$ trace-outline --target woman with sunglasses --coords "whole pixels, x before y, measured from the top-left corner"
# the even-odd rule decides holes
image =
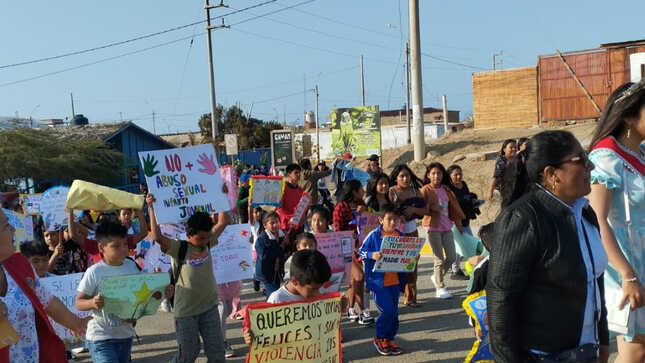
[[[584,363],[607,362],[609,340],[604,299],[603,274],[607,264],[607,258],[601,241],[596,218],[585,197],[590,191],[590,172],[593,168],[580,144],[571,133],[564,131],[547,131],[535,135],[522,153],[509,164],[504,177],[503,208],[496,221],[494,236],[496,240],[491,249],[486,291],[491,348],[496,362],[568,362]]]
[[[621,86],[612,93],[604,109],[593,136],[590,157],[595,166],[591,176],[591,188],[590,201],[598,216],[602,239],[610,264],[606,278],[608,297],[607,305],[610,329],[618,334],[618,357],[616,362],[645,362],[645,292],[642,282],[645,277],[645,208],[645,159],[641,144],[645,139],[645,82],[639,83],[627,83]]]

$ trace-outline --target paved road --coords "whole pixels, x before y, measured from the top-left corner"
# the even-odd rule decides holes
[[[448,300],[440,300],[434,297],[435,290],[431,283],[432,259],[428,257],[421,257],[418,285],[422,307],[416,309],[400,306],[400,328],[397,341],[406,353],[398,357],[382,357],[377,354],[372,344],[374,327],[362,327],[345,320],[342,325],[343,337],[343,356],[345,362],[380,362],[391,361],[411,363],[418,362],[463,362],[474,340],[472,329],[468,326],[465,314],[459,305],[465,297],[465,281],[447,281],[449,291],[456,296]],[[132,353],[133,361],[155,363],[169,361],[175,352],[176,346],[172,314],[159,312],[156,316],[142,318],[136,328],[140,338],[140,343],[134,343]],[[227,320],[228,337],[237,354],[236,358],[228,359],[229,362],[245,362],[244,357],[248,350],[244,345],[241,335],[241,321]],[[253,291],[249,284],[245,284],[243,292],[243,302],[259,301],[261,297]],[[84,353],[79,356],[81,362],[90,362],[89,354]],[[203,353],[196,362],[206,362]]]

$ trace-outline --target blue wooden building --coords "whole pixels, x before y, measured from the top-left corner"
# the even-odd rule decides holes
[[[82,125],[62,127],[54,129],[56,131],[67,136],[73,136],[82,139],[94,138],[102,140],[125,155],[125,160],[122,166],[124,172],[122,181],[109,186],[131,192],[138,192],[138,187],[140,183],[145,181],[143,171],[140,167],[138,153],[142,151],[146,151],[175,148],[175,146],[158,136],[153,134],[131,122],[118,122],[114,123],[97,123]]]

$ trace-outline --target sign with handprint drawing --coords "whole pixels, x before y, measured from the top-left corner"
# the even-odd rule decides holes
[[[211,214],[229,210],[230,206],[223,188],[223,183],[212,144],[191,147],[140,152],[139,156],[149,190],[155,197],[154,207],[158,223],[175,223],[184,221],[197,212],[202,211]]]
[[[148,315],[154,315],[157,311],[161,302],[165,295],[165,291],[170,282],[169,273],[139,273],[141,274],[110,276],[104,278],[99,289],[101,295],[104,299],[104,305],[103,309],[105,313],[113,314],[122,319],[138,319],[143,316]]]
[[[42,193],[39,205],[39,213],[43,220],[46,231],[55,231],[63,229],[67,224],[67,214],[65,210],[66,206],[67,196],[70,188],[66,186],[58,186],[47,189],[44,193]]]

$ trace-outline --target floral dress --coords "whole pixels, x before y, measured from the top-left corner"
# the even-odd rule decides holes
[[[645,159],[642,152],[637,154],[620,145],[612,136],[600,141],[591,152],[589,157],[595,167],[591,174],[591,183],[603,184],[612,194],[610,210],[608,214],[608,221],[621,250],[641,282],[645,282]],[[627,341],[631,341],[636,334],[645,334],[645,307],[630,312],[628,326],[628,332],[625,336]],[[621,275],[609,264],[605,278],[605,284],[610,288],[621,289]],[[631,228],[632,233],[630,239],[626,222],[625,194],[627,196],[632,223]],[[616,307],[607,306],[608,310]]]
[[[10,323],[16,331],[20,339],[18,343],[11,346],[9,355],[11,362],[32,363],[39,363],[39,353],[38,338],[35,321],[35,311],[29,299],[11,276],[10,274],[1,271],[0,273],[5,273],[7,281],[7,292],[5,296],[0,298],[7,305],[9,314],[8,318]],[[54,296],[41,284],[38,277],[35,280],[35,292],[43,307],[47,307]],[[37,276],[35,271],[33,276]]]

